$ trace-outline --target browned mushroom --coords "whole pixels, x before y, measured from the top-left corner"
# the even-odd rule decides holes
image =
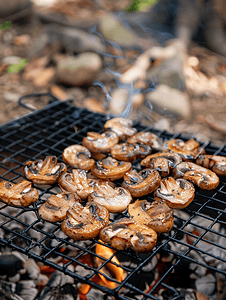
[[[85,240],[93,238],[97,236],[102,228],[108,225],[109,219],[109,214],[108,210],[104,207],[96,203],[87,203],[85,207],[77,201],[73,206],[68,209],[66,219],[63,221],[61,226],[64,233],[74,240]]]
[[[215,173],[210,170],[191,162],[183,162],[178,165],[177,165],[173,171],[173,174],[175,178],[181,178],[186,179],[192,182],[202,189],[206,190],[210,190],[214,189],[218,186],[219,182],[219,178],[218,177]]]
[[[124,180],[122,184],[122,187],[126,189],[130,192],[132,196],[136,197],[140,197],[148,194],[152,192],[158,188],[160,184],[161,178],[158,172],[158,171],[150,169],[145,169],[137,173],[137,171],[136,170],[132,170],[128,172],[124,175]]]
[[[141,224],[132,219],[122,219],[110,224],[106,227],[100,231],[100,239],[104,242],[108,243],[114,248],[118,250],[125,250],[130,248],[138,252],[147,252],[151,251],[154,247],[157,241],[157,234],[154,230],[143,224]]]
[[[193,139],[191,139],[186,142],[180,139],[172,139],[168,141],[167,141],[164,146],[168,151],[177,153],[181,155],[184,160],[189,160],[196,159],[200,154],[204,154],[205,152],[206,151],[202,148],[201,148],[199,143]]]
[[[160,138],[156,135],[152,133],[148,132],[141,132],[137,133],[133,136],[127,139],[127,143],[134,144],[138,143],[139,144],[144,144],[150,146],[151,146],[152,149],[157,150],[161,150],[162,148],[162,142]]]
[[[173,212],[169,207],[167,204],[162,201],[154,201],[151,203],[145,200],[138,200],[128,206],[128,210],[130,217],[142,224],[146,224],[148,227],[152,228],[155,232],[160,233],[165,233],[170,231],[171,230],[174,223],[173,218]]]
[[[9,205],[24,206],[28,206],[33,203],[37,201],[39,197],[38,191],[36,188],[32,188],[32,183],[26,180],[22,180],[22,181],[16,184],[6,181],[2,181],[0,184],[0,199]]]
[[[54,222],[61,221],[66,217],[67,210],[74,205],[75,202],[80,200],[80,199],[77,194],[65,193],[61,193],[59,194],[50,196],[46,201],[46,202],[41,205],[38,211],[39,214],[41,218],[50,222]]]
[[[160,187],[156,190],[154,194],[154,198],[159,201],[160,200],[164,201],[170,207],[174,209],[181,209],[186,207],[193,201],[195,194],[195,189],[192,183],[184,179],[176,179],[176,180],[172,177],[167,178],[169,179],[164,178],[161,182]]]
[[[111,156],[116,159],[118,160],[129,161],[133,162],[134,161],[138,158],[143,158],[151,153],[151,147],[147,145],[137,144],[131,144],[124,143],[116,145],[111,149]]]
[[[27,179],[32,181],[35,184],[48,184],[50,185],[55,183],[62,174],[66,172],[67,169],[65,164],[63,163],[57,163],[57,157],[53,156],[47,156],[44,160],[28,161],[25,165],[23,170],[24,174]]]
[[[119,139],[116,133],[112,131],[107,131],[101,134],[95,132],[91,132],[87,133],[87,137],[84,137],[82,141],[83,146],[85,146],[91,152],[97,152],[106,153],[110,152],[112,147],[118,143]]]
[[[222,156],[214,155],[201,155],[197,158],[196,162],[197,164],[209,169],[210,169],[218,175],[221,176],[226,176],[226,157]]]
[[[145,158],[141,161],[141,166],[145,166],[147,168],[155,169],[159,172],[162,177],[165,177],[169,175],[170,171],[171,168],[175,168],[175,166],[181,162],[182,162],[182,159],[180,155],[175,153],[156,153],[151,155],[150,155]]]
[[[113,181],[122,178],[125,173],[129,171],[132,167],[132,165],[130,162],[118,161],[115,159],[111,157],[107,157],[107,158],[101,160],[96,162],[96,163],[91,169],[92,174],[98,178],[103,179],[107,179]]]
[[[105,184],[99,185],[98,184],[94,186],[94,192],[88,197],[88,201],[93,202],[93,201],[107,208],[109,212],[115,213],[119,213],[125,210],[131,202],[132,200],[131,194],[125,189],[121,187],[113,188],[109,185]]]
[[[124,139],[133,136],[137,131],[137,129],[132,127],[133,123],[131,120],[123,118],[117,117],[119,118],[114,118],[109,120],[105,123],[104,128],[105,131],[110,131],[108,130],[115,132],[120,139]]]
[[[89,150],[85,147],[80,145],[73,145],[64,149],[62,156],[63,159],[65,163],[69,164],[71,167],[76,168],[82,169],[84,170],[88,170],[95,164],[95,160],[91,158],[91,154]]]

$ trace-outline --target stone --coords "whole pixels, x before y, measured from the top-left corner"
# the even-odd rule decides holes
[[[2,63],[8,65],[16,64],[20,64],[22,58],[21,58],[17,56],[6,56],[8,57],[4,57],[2,60]]]

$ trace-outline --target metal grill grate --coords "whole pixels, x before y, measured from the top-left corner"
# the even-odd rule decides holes
[[[49,224],[49,230],[43,230],[43,222],[40,218],[37,211],[39,206],[50,195],[56,193],[56,186],[38,186],[40,197],[39,201],[32,206],[25,208],[18,208],[10,207],[1,201],[0,210],[0,244],[4,247],[8,247],[23,253],[30,257],[42,262],[71,276],[81,283],[87,283],[100,290],[119,299],[133,299],[133,295],[139,295],[143,299],[158,299],[158,290],[163,289],[168,291],[172,299],[184,299],[175,288],[174,280],[178,280],[177,286],[180,286],[179,274],[188,264],[193,266],[193,270],[205,268],[212,272],[218,272],[226,275],[226,240],[225,236],[226,220],[226,184],[225,178],[221,178],[221,182],[216,190],[207,192],[197,189],[195,201],[180,213],[176,212],[174,217],[175,223],[171,232],[159,236],[157,244],[153,251],[147,254],[137,254],[131,250],[113,254],[134,263],[128,263],[122,266],[128,275],[114,290],[100,284],[93,279],[100,270],[110,259],[103,259],[104,263],[98,268],[93,265],[89,265],[80,258],[89,253],[92,257],[98,257],[94,252],[95,244],[100,242],[96,239],[89,242],[74,242],[61,233],[60,223]],[[55,101],[43,109],[32,113],[17,120],[7,123],[0,127],[0,179],[8,180],[15,183],[23,179],[22,171],[24,163],[29,160],[43,159],[47,155],[56,155],[62,162],[62,152],[68,146],[74,144],[81,144],[83,138],[89,130],[101,133],[107,115],[93,113],[83,108],[79,109],[72,106],[68,103]],[[163,257],[174,257],[169,264],[165,262],[163,267],[158,267],[159,277],[146,292],[137,284],[135,280],[143,269],[156,255],[160,261]],[[226,156],[226,146],[216,147],[209,142],[203,145],[207,153]],[[150,130],[166,140],[172,138],[180,138],[188,141],[188,137],[179,134],[173,135],[163,131]],[[86,271],[85,275],[68,270],[70,264],[80,265]],[[134,126],[140,131],[150,129],[137,122]],[[63,266],[53,259],[60,256],[64,262]],[[153,199],[152,194],[145,199]],[[56,99],[49,95],[51,101]],[[117,283],[115,279],[106,277]],[[77,126],[77,132],[73,129]],[[125,290],[130,291],[126,295]]]

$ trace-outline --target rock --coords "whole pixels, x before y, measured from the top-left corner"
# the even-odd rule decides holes
[[[21,58],[17,56],[6,56],[8,57],[4,57],[2,60],[2,63],[8,65],[16,64],[20,64],[22,58]]]
[[[68,94],[64,92],[64,90],[59,87],[60,86],[55,85],[50,88],[52,89],[50,89],[52,94],[60,100],[62,101],[66,101],[67,100],[71,98],[67,95]]]
[[[17,45],[28,45],[30,42],[30,36],[27,34],[22,34],[24,35],[15,36],[13,40],[14,44]]]
[[[11,0],[7,2],[7,6],[5,1],[0,1],[0,20],[8,19],[12,21],[13,20],[19,19],[26,16],[30,15],[32,10],[32,4],[30,0]]]
[[[4,99],[10,102],[17,102],[21,96],[20,94],[16,93],[9,92],[5,92],[3,95]]]
[[[55,74],[55,68],[51,67],[49,68],[47,68],[42,71],[38,74],[39,75],[35,77],[33,81],[35,85],[35,86],[42,87],[47,86],[53,78]]]
[[[91,85],[102,66],[102,61],[100,56],[94,53],[89,52],[81,54],[74,57],[69,57],[62,60],[58,62],[57,67],[57,81],[60,83],[66,84],[74,86]]]
[[[96,98],[89,97],[85,99],[84,99],[83,103],[85,108],[89,109],[91,111],[100,113],[104,113],[105,111],[102,105],[101,104]]]

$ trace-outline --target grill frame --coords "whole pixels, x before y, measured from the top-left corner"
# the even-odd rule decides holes
[[[197,249],[198,242],[205,241],[205,234],[211,232],[215,235],[226,237],[212,229],[215,223],[220,223],[222,227],[226,229],[226,221],[223,221],[223,217],[226,212],[226,182],[225,178],[221,178],[221,183],[215,191],[205,192],[196,188],[196,197],[192,204],[184,210],[191,216],[186,220],[179,216],[174,217],[183,224],[179,227],[174,226],[170,234],[162,235],[153,251],[144,255],[136,254],[132,251],[121,251],[129,258],[138,262],[137,267],[123,267],[129,274],[114,291],[91,280],[94,276],[100,272],[100,268],[108,263],[111,258],[105,260],[101,267],[88,266],[79,260],[83,253],[88,253],[94,256],[93,249],[96,243],[100,243],[96,238],[87,246],[72,243],[70,239],[61,238],[58,234],[60,229],[60,223],[55,224],[56,228],[50,234],[37,226],[42,223],[37,211],[39,205],[44,202],[44,195],[53,193],[52,188],[38,187],[41,200],[26,208],[20,208],[18,213],[14,216],[5,212],[8,206],[4,202],[0,208],[0,216],[4,216],[6,220],[0,223],[0,228],[9,234],[9,238],[0,237],[0,245],[7,246],[68,275],[73,277],[76,281],[89,284],[107,294],[123,300],[130,299],[120,291],[124,287],[139,295],[143,295],[142,299],[159,299],[155,294],[160,287],[170,291],[173,295],[173,299],[184,299],[177,290],[165,281],[180,264],[185,260],[203,267],[208,267],[208,270],[226,275],[226,271],[198,262],[193,258],[187,256],[190,252]],[[48,96],[49,104],[42,109],[28,114],[16,120],[11,121],[0,126],[1,139],[0,148],[0,178],[14,182],[24,179],[22,172],[22,167],[26,161],[42,158],[47,155],[56,155],[61,162],[63,149],[70,145],[80,143],[88,131],[102,132],[103,125],[109,116],[103,114],[91,112],[84,108],[76,108],[68,102],[62,102],[52,95],[48,93],[29,95],[21,98],[19,103],[27,107],[23,102],[26,98]],[[165,272],[161,278],[150,290],[147,294],[143,291],[128,281],[134,276],[158,253],[172,253],[177,261]],[[134,126],[139,130],[149,130],[165,139],[180,138],[186,141],[191,138],[180,133],[174,134],[154,129],[135,122]],[[200,144],[208,154],[217,154],[226,156],[226,146],[217,147],[208,142]],[[93,273],[84,277],[71,271],[67,267],[73,263],[78,264]],[[82,251],[74,259],[65,254],[59,251],[64,244]],[[183,255],[168,248],[169,241],[189,248]],[[24,216],[31,211],[35,211],[37,220],[30,224],[20,220],[20,216]],[[204,231],[199,237],[185,230],[187,224],[193,225]],[[198,215],[211,222],[208,227],[194,223],[193,218]],[[49,255],[58,255],[68,262],[62,266],[50,260]],[[196,240],[190,245],[183,242],[178,237],[185,234]],[[26,228],[19,232],[7,228],[7,224],[15,224],[22,225]],[[198,252],[226,263],[226,257],[222,259],[198,248]],[[40,233],[41,240],[35,241],[29,235],[33,230]],[[45,245],[44,240],[54,241],[57,245],[52,248]],[[18,238],[29,245],[24,248],[18,244]],[[43,254],[36,254],[34,250],[41,247]],[[222,248],[224,247],[212,241],[213,247]],[[151,195],[143,198],[153,200]],[[78,127],[77,133],[74,129],[74,125]],[[126,213],[122,213],[122,217],[128,216]],[[203,217],[204,211],[207,216]]]

